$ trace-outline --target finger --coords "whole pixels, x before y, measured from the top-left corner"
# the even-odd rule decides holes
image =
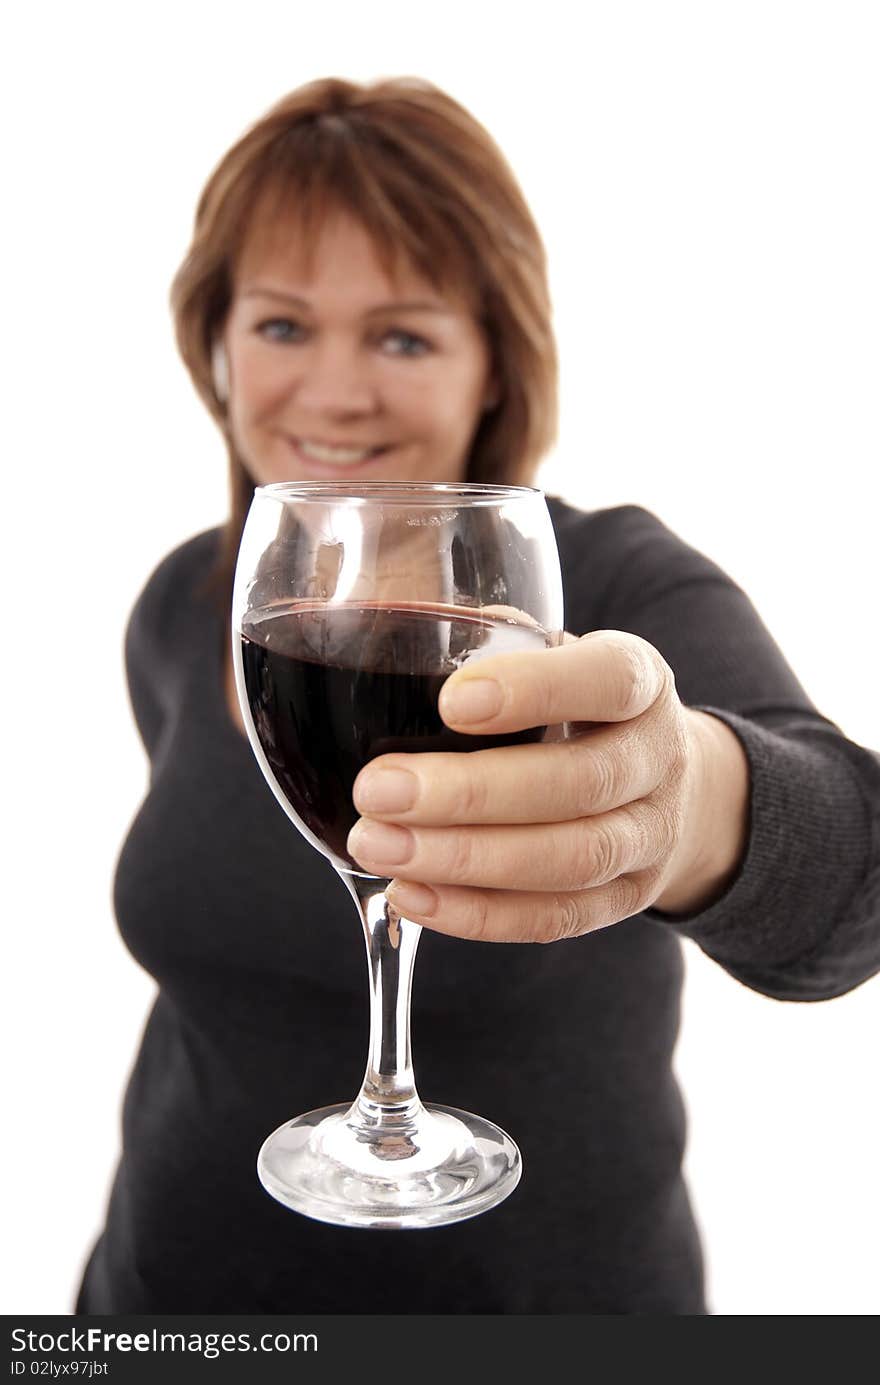
[[[362,817],[351,830],[347,844],[348,850],[362,867],[376,875],[436,883],[523,890],[579,890],[605,883],[624,873],[644,869],[667,858],[676,841],[674,825],[653,800],[645,800],[597,816],[570,822],[532,825],[407,828]]]
[[[619,725],[603,725],[574,738],[553,744],[535,743],[462,753],[387,754],[372,761],[360,771],[353,787],[354,805],[362,815],[414,825],[495,824],[562,822],[602,813],[650,795],[665,777],[675,748],[674,738],[653,735],[647,727],[624,735]]]
[[[486,657],[464,665],[443,683],[438,703],[441,716],[448,726],[471,733],[505,732],[561,722],[620,722],[636,717],[651,706],[674,676],[654,646],[630,632],[601,630],[549,649],[532,652],[511,652]]]
[[[495,942],[550,943],[601,929],[649,908],[659,890],[659,871],[651,870],[621,876],[605,885],[577,892],[533,893],[448,886],[436,887],[393,879],[386,892],[392,906],[403,916],[441,933],[466,939]]]

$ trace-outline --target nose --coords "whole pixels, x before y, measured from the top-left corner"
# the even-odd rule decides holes
[[[377,393],[363,349],[357,343],[327,335],[306,346],[299,360],[300,369],[297,373],[295,389],[296,401],[300,410],[330,417],[340,417],[374,412],[377,406]]]

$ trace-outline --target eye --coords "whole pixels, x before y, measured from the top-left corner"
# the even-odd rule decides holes
[[[293,320],[284,318],[273,318],[259,323],[255,330],[261,336],[270,341],[285,342],[302,339],[297,334],[303,331],[302,326]]]
[[[382,344],[389,344],[388,354],[404,357],[417,357],[430,352],[432,348],[429,342],[416,334],[400,329],[391,329],[382,336]],[[266,340],[283,344],[303,341],[306,329],[295,320],[286,318],[272,318],[260,322],[255,329],[256,333]]]
[[[424,355],[432,349],[429,343],[423,338],[402,329],[393,329],[385,334],[384,342],[395,342],[399,344],[398,348],[391,351],[392,355],[413,357]]]

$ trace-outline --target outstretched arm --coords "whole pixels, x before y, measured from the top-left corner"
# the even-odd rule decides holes
[[[874,831],[880,816],[880,757],[852,743],[813,707],[744,594],[718,567],[679,540],[650,513],[626,506],[615,541],[616,569],[599,609],[618,622],[560,648],[531,655],[505,655],[459,671],[445,685],[440,712],[457,730],[501,731],[558,720],[578,723],[569,741],[445,756],[382,757],[363,771],[354,792],[363,817],[349,846],[365,867],[430,889],[421,899],[399,894],[400,910],[439,930],[488,939],[549,941],[592,931],[639,912],[689,936],[744,984],[782,999],[821,999],[847,991],[880,968],[880,852]],[[501,687],[499,710],[467,723],[451,702],[452,691],[488,681]],[[377,772],[391,767],[411,773],[416,791],[410,808],[380,808],[374,793]],[[393,826],[398,855],[379,849],[376,828]]]

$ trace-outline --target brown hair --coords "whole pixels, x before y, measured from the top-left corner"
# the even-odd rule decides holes
[[[224,404],[215,391],[210,357],[232,299],[235,266],[248,238],[294,218],[310,254],[326,212],[339,208],[356,216],[371,237],[387,271],[403,256],[440,290],[453,287],[466,291],[485,330],[500,391],[499,403],[483,414],[473,440],[467,471],[468,480],[528,485],[540,460],[555,440],[557,424],[557,360],[543,243],[525,199],[504,156],[482,125],[455,100],[427,81],[408,77],[381,80],[369,86],[331,77],[306,84],[278,101],[225,155],[206,183],[197,207],[192,244],[172,283],[171,300],[177,344],[197,391],[224,434],[228,452],[231,510],[211,586],[222,603],[228,603],[237,550],[255,484],[233,446]]]

